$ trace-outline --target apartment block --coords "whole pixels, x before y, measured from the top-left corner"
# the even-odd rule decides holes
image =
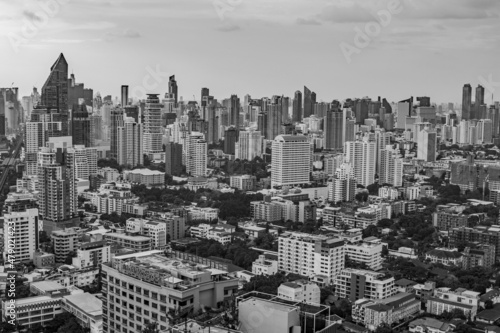
[[[345,252],[348,258],[353,261],[357,263],[364,264],[372,270],[376,271],[382,269],[382,249],[383,247],[381,243],[375,243],[359,242],[357,243],[347,243],[345,246]]]
[[[63,230],[56,230],[52,232],[51,237],[52,242],[54,245],[54,251],[56,258],[56,263],[64,263],[68,254],[72,251],[76,251],[80,245],[80,241],[82,234],[81,228],[67,228]]]
[[[139,252],[150,251],[152,246],[151,238],[145,236],[131,235],[123,233],[108,233],[103,235],[104,240],[114,243],[128,249]]]
[[[38,209],[32,208],[25,211],[16,212],[15,211],[5,214],[4,219],[3,241],[4,247],[4,261],[16,264],[23,262],[28,262],[32,260],[34,255],[38,248],[39,214]],[[10,257],[9,254],[10,249],[14,252],[10,252]]]
[[[444,311],[451,312],[456,309],[462,310],[466,316],[470,316],[471,320],[474,320],[479,306],[480,296],[479,292],[470,291],[463,288],[459,288],[454,291],[449,288],[439,288],[434,290],[433,296],[428,299],[426,304],[427,312],[436,315],[441,315]]]
[[[354,269],[350,268],[346,268],[341,270],[335,279],[335,294],[341,298],[348,298],[353,301],[364,298],[374,300],[388,298],[396,293],[396,289],[394,286],[394,278],[385,274],[366,270]]]

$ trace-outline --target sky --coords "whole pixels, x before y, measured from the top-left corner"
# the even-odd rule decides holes
[[[433,103],[461,102],[462,86],[467,83],[486,86],[486,102],[500,99],[500,1],[496,0],[15,0],[0,0],[0,87],[19,87],[21,95],[28,95],[33,87],[41,88],[49,73],[50,67],[62,51],[77,82],[105,95],[120,96],[120,85],[129,85],[132,97],[141,97],[145,93],[163,94],[167,91],[168,75],[176,75],[180,95],[186,100],[200,99],[201,87],[209,87],[211,95],[220,100],[234,94],[256,98],[275,95],[291,96],[305,85],[317,93],[318,101],[330,102],[334,99],[383,96],[390,101],[398,101],[413,96],[430,96]]]

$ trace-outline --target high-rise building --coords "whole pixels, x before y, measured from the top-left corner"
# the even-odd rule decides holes
[[[207,160],[207,143],[205,139],[203,134],[198,132],[192,132],[186,139],[187,150],[186,163],[186,169],[187,173],[194,177],[202,177],[206,176]]]
[[[375,179],[376,159],[376,141],[365,141],[350,141],[346,142],[344,151],[346,155],[346,162],[350,163],[354,168],[355,176],[358,184],[365,186],[365,187],[374,183]]]
[[[281,186],[302,184],[306,184],[310,182],[311,163],[311,147],[306,136],[285,135],[281,135],[276,137],[272,144],[272,155],[271,184],[273,186]]]
[[[380,172],[381,160],[381,150],[386,148],[385,147],[390,144],[393,133],[391,132],[386,132],[383,130],[377,129],[375,131],[376,153],[377,157],[376,172]]]
[[[132,118],[126,117],[122,126],[118,127],[117,132],[117,161],[119,165],[125,165],[132,168],[138,165],[143,165],[143,140],[142,125],[138,123]]]
[[[256,157],[261,157],[262,155],[263,137],[260,131],[256,131],[251,129],[248,129],[239,133],[239,138],[235,148],[235,157],[241,160],[245,160],[252,161]]]
[[[347,298],[353,302],[357,300],[365,298],[371,300],[380,300],[394,295],[398,291],[394,287],[394,278],[383,273],[373,272],[373,271],[349,268],[345,268],[338,273],[334,282],[335,288],[335,295],[341,298]]]
[[[279,249],[278,266],[280,271],[297,274],[309,277],[311,281],[315,282],[322,285],[332,285],[337,276],[345,266],[345,244],[342,239],[324,235],[316,235],[294,232],[287,232],[279,236]]]
[[[117,107],[112,109],[111,108],[110,125],[110,158],[117,160],[118,156],[118,128],[123,127],[124,121],[124,113],[123,108]]]
[[[206,108],[206,115],[207,115],[206,119],[208,123],[207,140],[208,143],[217,143],[219,140],[219,116],[220,108],[217,107],[217,101],[213,100]]]
[[[72,123],[71,121],[72,129],[73,145],[84,145],[85,147],[89,147],[94,146],[95,140],[91,135],[91,120],[88,112],[85,105],[73,105],[72,115]]]
[[[55,109],[61,113],[68,113],[69,109],[68,98],[68,64],[62,52],[56,61],[52,66],[50,74],[43,86],[41,92],[41,105],[42,105],[48,108]]]
[[[231,98],[227,101],[229,102],[227,105],[229,120],[229,124],[231,127],[231,125],[235,127],[238,132],[240,128],[240,100],[237,95],[231,95]]]
[[[369,118],[369,112],[371,100],[368,98],[364,98],[362,99],[358,99],[354,102],[356,123],[358,124],[362,124],[362,126],[365,122],[365,120]]]
[[[32,261],[34,253],[39,249],[39,242],[38,238],[39,232],[38,209],[32,208],[24,211],[16,212],[11,212],[4,215],[4,239],[5,249],[3,254],[4,256],[4,261],[13,264],[17,264]]]
[[[148,94],[145,107],[143,127],[143,153],[150,156],[150,158],[156,154],[161,153],[163,149],[162,144],[162,130],[161,113],[162,105],[161,105],[157,94]],[[176,84],[171,87],[177,91],[177,87]],[[169,82],[169,89],[171,88],[170,85],[173,82]]]
[[[73,147],[67,149],[67,162],[71,167],[70,169],[73,174],[72,176],[75,180],[78,179],[88,180],[91,175],[97,175],[97,149],[90,147],[86,147],[82,145],[74,145]]]
[[[478,142],[482,144],[488,144],[492,143],[493,134],[492,127],[493,127],[492,122],[490,119],[482,119],[478,121],[477,126],[476,124],[477,130]]]
[[[380,151],[381,160],[381,164],[379,174],[379,184],[390,184],[396,187],[402,186],[403,172],[403,160],[401,157],[397,148],[393,148],[391,145],[387,145],[385,148]]]
[[[273,96],[269,103],[267,105],[268,110],[267,111],[267,135],[266,140],[273,140],[277,136],[281,134],[282,117],[283,107],[282,105],[283,101],[283,97]]]
[[[396,128],[401,129],[405,129],[406,127],[406,118],[411,115],[410,114],[411,108],[411,103],[408,101],[403,101],[398,103],[397,114],[397,119]]]
[[[224,143],[223,150],[225,154],[234,155],[235,153],[235,148],[237,140],[238,135],[237,130],[233,127],[229,127],[231,128],[226,129],[224,137]]]
[[[324,148],[330,150],[342,151],[343,147],[344,121],[344,113],[341,109],[338,108],[327,111],[325,119],[324,129],[325,135],[325,144]]]
[[[302,121],[303,115],[302,110],[303,112],[302,103],[302,92],[300,91],[296,91],[295,94],[293,101],[293,109],[292,118],[293,122],[300,122]]]
[[[177,83],[175,79],[175,75],[169,77],[168,87],[168,91],[171,96],[173,96],[176,106],[178,103],[178,88]]]
[[[209,88],[202,88],[201,91],[201,107],[205,107],[208,106],[209,92]]]
[[[182,145],[178,143],[169,142],[166,144],[165,159],[165,174],[175,176],[180,176],[182,172]]]
[[[334,203],[341,202],[349,202],[355,199],[356,184],[356,180],[353,168],[351,164],[347,163],[343,163],[336,171],[334,175],[328,184],[328,200]]]
[[[437,142],[437,133],[435,130],[425,129],[419,133],[419,138],[417,144],[417,157],[419,160],[423,160],[427,162],[436,162]]]
[[[470,84],[465,84],[463,88],[462,105],[462,115],[461,119],[463,120],[467,120],[472,119],[471,117],[472,105],[472,88]]]
[[[128,99],[129,86],[127,85],[122,85],[121,88],[121,104],[122,108],[123,108],[129,104]]]
[[[303,97],[304,99],[302,119],[310,117],[313,113],[313,105],[315,104],[313,101],[313,93],[310,89],[305,86],[304,87],[304,93]]]

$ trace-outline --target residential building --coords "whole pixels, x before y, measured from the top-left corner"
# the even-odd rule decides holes
[[[353,301],[363,298],[374,300],[387,298],[394,295],[396,292],[394,285],[394,278],[384,274],[366,270],[354,269],[350,268],[346,268],[341,270],[336,277],[334,282],[336,295],[341,298],[348,298]]]
[[[133,168],[139,165],[143,165],[143,130],[142,125],[130,117],[126,117],[123,123],[123,126],[117,127],[117,135],[118,139],[117,144],[117,161],[119,165],[129,166],[129,168]]]
[[[470,291],[463,288],[459,288],[454,291],[449,288],[439,288],[434,290],[434,295],[427,300],[426,308],[428,313],[439,315],[446,311],[451,313],[456,309],[462,310],[465,316],[471,318],[472,322],[476,316],[479,305],[480,296],[479,292]]]
[[[357,243],[346,243],[345,248],[345,252],[347,257],[352,261],[360,264],[364,264],[372,270],[375,271],[382,269],[382,251],[383,245],[380,243],[373,243],[359,242]]]
[[[455,326],[443,321],[433,318],[427,317],[423,317],[410,322],[409,325],[409,331],[413,333],[445,333],[454,332]]]
[[[399,153],[399,149],[396,149],[389,145],[380,150],[380,161],[379,180],[379,184],[390,184],[395,187],[399,187],[402,186],[403,176],[403,160]]]
[[[145,169],[140,169],[128,170],[123,172],[123,179],[132,183],[143,184],[147,186],[163,186],[165,182],[165,173],[157,170],[152,170],[143,168]]]
[[[352,165],[354,169],[354,172],[357,183],[366,187],[367,186],[373,184],[375,181],[376,155],[376,141],[368,141],[349,141],[345,143],[345,147],[344,149],[346,161]]]
[[[437,248],[427,252],[425,256],[426,259],[434,263],[440,263],[444,265],[462,266],[463,254],[456,249]]]
[[[25,211],[17,212],[11,212],[4,215],[3,221],[4,225],[3,234],[4,238],[3,241],[4,253],[3,251],[4,262],[12,265],[22,263],[29,262],[34,259],[34,255],[38,248],[39,242],[38,238],[39,232],[38,208],[30,208]]]
[[[297,280],[295,281],[282,283],[278,288],[278,297],[284,300],[294,302],[303,302],[307,304],[320,305],[320,287],[316,284],[308,281],[302,280]]]
[[[111,247],[103,241],[96,241],[98,242],[82,243],[76,251],[76,257],[72,257],[72,265],[77,269],[82,269],[92,267],[97,267],[103,263],[110,262],[111,260]]]
[[[235,157],[236,159],[252,161],[254,158],[262,156],[263,138],[264,139],[260,131],[258,131],[251,129],[247,129],[239,132],[238,142],[236,142],[235,153]]]
[[[51,239],[54,246],[55,259],[56,263],[64,263],[69,253],[78,249],[82,235],[82,231],[78,228],[65,228],[67,229],[53,231],[51,235]]]
[[[148,94],[144,110],[143,133],[143,153],[147,155],[152,159],[162,152],[162,128],[161,113],[162,105],[157,94]]]
[[[186,172],[192,176],[199,177],[206,176],[207,162],[207,143],[203,134],[198,132],[193,132],[187,136],[186,141]]]
[[[303,233],[291,233],[287,232],[279,236],[279,270],[310,277],[312,281],[322,285],[331,285],[345,265],[345,248],[343,240],[324,235],[314,235]]]
[[[107,233],[103,235],[104,240],[111,242],[128,249],[138,252],[142,252],[151,250],[152,244],[151,238],[144,236],[139,236],[135,235],[135,236],[122,233]]]
[[[333,177],[328,183],[328,200],[333,203],[344,202],[349,202],[355,199],[357,181],[355,176],[354,169],[350,163],[343,163],[336,171]]]
[[[467,270],[476,267],[483,267],[487,268],[492,267],[495,263],[495,256],[496,248],[494,245],[484,244],[474,244],[473,248],[469,246],[464,248],[463,254],[462,267]]]
[[[276,274],[278,271],[278,257],[273,255],[262,254],[264,255],[259,255],[259,257],[253,262],[252,267],[252,273],[255,275],[265,275],[267,276]]]
[[[238,189],[244,191],[254,191],[256,186],[257,180],[256,176],[248,175],[236,175],[230,177],[230,186]]]
[[[92,294],[86,293],[82,293],[80,294],[70,295],[63,297],[61,307],[64,311],[73,314],[81,327],[89,329],[91,333],[97,333],[102,332],[102,302],[99,298]]]

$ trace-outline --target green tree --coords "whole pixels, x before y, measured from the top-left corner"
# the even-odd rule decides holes
[[[157,322],[153,322],[145,325],[145,326],[141,332],[142,333],[159,333],[160,331],[158,327],[158,323]]]

